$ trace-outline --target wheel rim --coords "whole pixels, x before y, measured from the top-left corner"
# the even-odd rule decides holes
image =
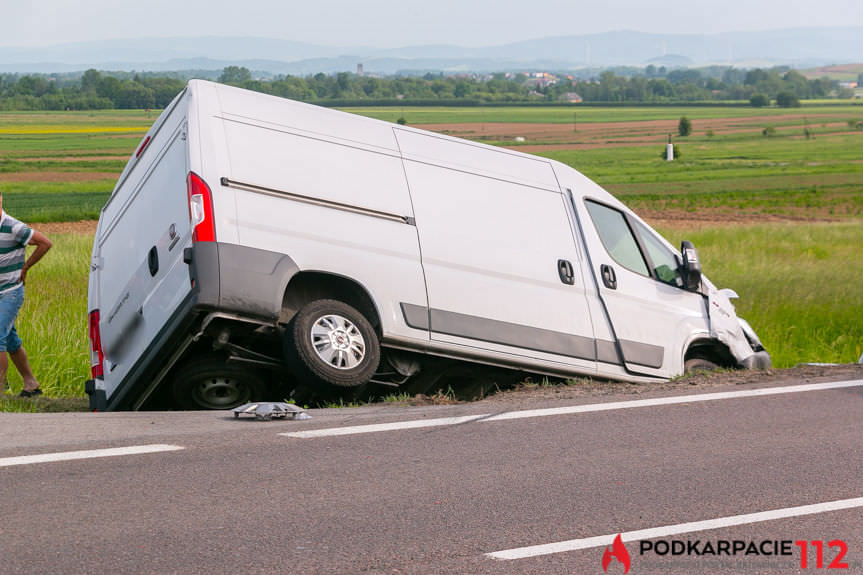
[[[313,349],[319,358],[329,366],[341,370],[350,370],[361,364],[366,354],[366,346],[364,338],[356,325],[345,317],[333,314],[320,317],[311,327],[310,337]]]
[[[248,401],[249,393],[248,389],[239,379],[224,377],[213,377],[205,379],[198,384],[195,389],[195,400],[200,405],[209,408],[223,409],[240,405]]]

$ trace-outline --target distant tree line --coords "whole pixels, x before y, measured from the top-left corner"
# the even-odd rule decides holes
[[[526,74],[460,75],[428,74],[421,76],[362,76],[349,73],[319,74],[303,77],[287,75],[257,80],[247,68],[231,66],[223,70],[217,81],[269,94],[320,104],[466,104],[549,103],[565,101],[577,93],[585,102],[608,103],[676,103],[742,100],[758,107],[775,103],[785,106],[799,105],[801,99],[853,96],[850,91],[839,89],[838,83],[828,78],[808,79],[799,72],[785,68],[743,70],[726,68],[668,70],[651,66],[644,69],[607,70],[592,78],[549,77],[537,78]],[[108,73],[91,69],[79,75],[0,75],[0,110],[65,110],[163,108],[182,90],[189,76],[180,74],[136,73]]]

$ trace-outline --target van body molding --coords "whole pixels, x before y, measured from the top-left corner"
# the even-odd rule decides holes
[[[402,313],[407,326],[432,332],[544,352],[564,356],[616,365],[623,365],[614,342],[570,334],[437,309],[400,302]],[[663,362],[664,348],[651,344],[622,340],[620,345],[627,362],[659,369]]]
[[[411,216],[405,216],[333,201],[257,185],[237,181],[224,177],[219,180],[222,186],[248,191],[314,205],[382,219],[415,226],[415,218]]]

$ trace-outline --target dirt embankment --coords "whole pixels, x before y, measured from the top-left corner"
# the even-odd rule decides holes
[[[772,386],[817,383],[829,381],[863,380],[863,364],[844,364],[840,365],[800,365],[793,368],[783,369],[729,371],[710,372],[690,375],[667,382],[642,384],[585,380],[581,383],[570,385],[537,385],[523,384],[513,389],[490,395],[483,400],[490,403],[505,403],[521,401],[525,399],[549,401],[623,394],[638,395],[658,391],[675,391],[684,393],[690,390],[698,390],[724,386],[762,383]],[[429,398],[429,403],[434,403],[433,398]]]
[[[47,235],[58,233],[94,234],[96,230],[97,224],[97,220],[80,220],[82,221],[60,222],[33,223],[32,227]]]
[[[423,124],[417,126],[431,131],[474,140],[491,140],[524,152],[532,153],[555,150],[605,148],[625,146],[645,146],[663,144],[669,134],[676,136],[678,120],[651,120],[643,121],[579,123],[506,123],[500,122],[448,124]],[[784,115],[696,119],[694,129],[698,134],[711,132],[716,135],[725,135],[751,132],[760,133],[767,125],[776,125],[778,131],[797,130],[803,139],[804,122],[814,129],[831,128],[831,132],[818,136],[832,136],[848,132],[834,131],[847,125],[847,120],[828,114],[811,114],[804,119],[795,115]],[[524,138],[525,143],[516,143],[514,138]],[[788,125],[795,122],[801,122],[796,125]]]
[[[64,183],[86,182],[104,180],[116,180],[118,175],[116,172],[87,172],[65,171],[23,171],[19,172],[3,173],[0,181],[7,182],[39,182]]]

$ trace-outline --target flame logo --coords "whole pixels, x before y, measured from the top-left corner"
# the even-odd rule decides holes
[[[621,534],[618,534],[615,538],[612,545],[612,551],[607,546],[604,552],[602,560],[602,565],[604,572],[607,572],[608,567],[611,562],[612,557],[616,558],[618,562],[625,566],[624,575],[630,570],[630,557],[628,552],[621,539]]]

